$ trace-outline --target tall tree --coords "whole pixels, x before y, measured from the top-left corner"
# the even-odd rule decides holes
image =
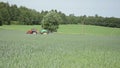
[[[2,26],[2,21],[0,19],[0,26]]]
[[[10,15],[10,7],[8,3],[5,3],[1,2],[0,5],[0,15],[2,16],[0,16],[3,22],[6,22],[4,24],[10,25],[11,18]]]
[[[42,28],[45,29],[46,29],[51,32],[56,32],[59,26],[59,24],[62,20],[62,19],[57,12],[52,10],[53,11],[51,11],[46,15],[44,17],[42,21]]]
[[[63,21],[60,22],[60,24],[68,24],[68,22],[65,14],[59,11],[58,13],[62,19]]]
[[[10,10],[11,20],[16,21],[17,21],[19,16],[20,16],[20,12],[18,8],[17,9],[17,5],[12,5],[10,8]]]

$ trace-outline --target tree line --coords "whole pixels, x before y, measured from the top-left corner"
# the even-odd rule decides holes
[[[47,14],[51,11],[43,11],[43,9],[41,12],[35,11],[37,10],[27,8],[23,6],[18,7],[18,6],[14,4],[12,5],[11,5],[8,3],[0,2],[0,25],[13,25],[11,24],[19,25],[41,25],[43,19],[46,14]],[[66,15],[60,11],[54,10],[50,10],[53,11],[54,11],[60,16],[62,20],[58,23],[61,24],[76,24],[95,25],[99,26],[112,27],[120,28],[120,18],[110,17],[103,17],[96,14],[97,15],[91,16],[85,16],[87,15],[80,16],[76,16],[73,14]]]

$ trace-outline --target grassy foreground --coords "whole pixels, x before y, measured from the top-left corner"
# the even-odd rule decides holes
[[[47,35],[29,35],[25,34],[26,30],[28,30],[33,27],[37,28],[38,29],[41,27],[39,26],[17,26],[13,25],[11,26],[4,26],[0,27],[0,68],[120,68],[120,41],[120,29],[116,28],[109,28],[94,26],[89,26],[79,27],[83,25],[64,25],[60,26],[60,28],[57,33],[55,33]],[[82,28],[87,28],[84,30],[82,30]]]

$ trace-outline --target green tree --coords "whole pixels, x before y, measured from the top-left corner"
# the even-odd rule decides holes
[[[20,16],[20,12],[18,8],[17,9],[17,5],[12,5],[10,8],[10,13],[12,22],[13,21],[17,21],[19,16]]]
[[[55,11],[51,10],[53,11],[48,12],[44,17],[42,21],[42,28],[47,30],[51,32],[56,32],[59,26],[59,24],[62,20],[62,19],[59,14]]]
[[[0,26],[2,26],[2,21],[0,21]]]
[[[2,22],[2,16],[0,11],[0,25],[1,27],[3,23]]]
[[[68,22],[65,14],[60,11],[58,12],[63,21],[62,20],[60,24],[68,24]]]
[[[5,23],[4,24],[10,25],[11,18],[10,15],[10,7],[8,3],[5,3],[1,2],[0,5],[0,16],[1,20]]]
[[[68,19],[69,24],[78,24],[77,19],[77,17],[73,14],[69,14],[71,15],[67,16],[67,21]]]

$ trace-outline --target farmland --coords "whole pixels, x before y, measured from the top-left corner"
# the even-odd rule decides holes
[[[5,26],[0,26],[0,68],[120,68],[120,29],[118,28],[109,28],[96,26],[84,25],[61,25],[59,28],[58,32],[47,35],[39,35],[41,34],[35,35],[29,35],[25,34],[27,30],[31,29],[32,28],[37,28],[38,32],[40,30],[40,26],[33,26],[13,25],[9,26],[3,25]]]

